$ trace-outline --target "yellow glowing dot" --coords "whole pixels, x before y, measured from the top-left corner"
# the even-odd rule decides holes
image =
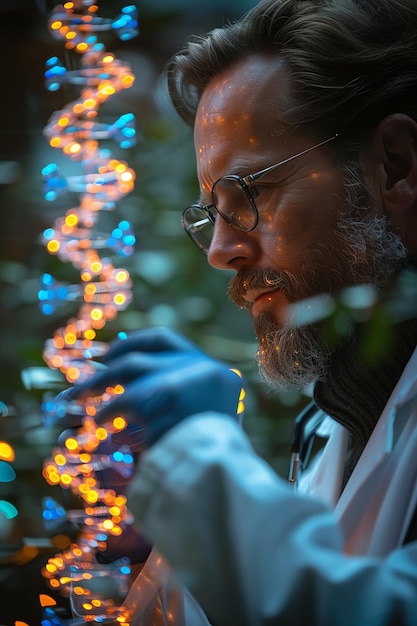
[[[109,532],[114,536],[120,536],[122,533],[123,532],[120,526],[115,526],[111,529],[109,529]]]
[[[69,40],[71,40],[75,38],[76,36],[76,32],[74,31],[70,31],[66,34],[66,38]]]
[[[113,516],[119,516],[121,511],[120,512],[120,508],[118,506],[114,506],[110,508],[109,513]]]
[[[93,599],[91,602],[92,605],[97,608],[98,607],[100,607],[102,603],[101,602],[99,599]]]
[[[102,263],[99,261],[94,261],[91,265],[91,271],[93,271],[95,273],[99,273],[102,269]]]
[[[77,381],[80,376],[80,371],[78,368],[74,367],[70,367],[67,372],[66,374],[69,381]]]
[[[57,484],[56,485],[60,483],[60,477],[58,473],[52,473],[48,475],[48,480],[49,484],[53,485]]]
[[[81,463],[89,463],[91,460],[91,455],[87,453],[81,453],[79,458]]]
[[[59,30],[62,26],[63,25],[62,22],[58,20],[51,23],[50,28],[53,30]]]
[[[109,96],[114,94],[116,90],[115,89],[111,84],[104,84],[100,89],[100,93],[105,96]]]
[[[116,497],[114,501],[114,504],[120,507],[126,504],[127,500],[126,496],[120,495]]]
[[[83,271],[81,274],[81,280],[84,282],[88,282],[90,281],[92,277],[91,273],[87,271]]]
[[[15,458],[15,454],[13,449],[11,445],[6,442],[2,441],[0,441],[0,459],[7,461],[13,461]]]
[[[245,406],[243,402],[239,401],[237,410],[237,414],[239,415],[243,413],[245,409]]]
[[[71,484],[73,479],[72,478],[69,474],[62,474],[61,479],[61,483],[64,485],[69,485]]]
[[[94,339],[96,336],[96,332],[92,329],[87,329],[84,334],[86,339],[90,340],[94,340]]]
[[[74,3],[71,1],[67,1],[69,2],[64,3],[64,5],[63,5],[66,10],[70,10],[74,8]]]
[[[69,213],[65,218],[65,222],[68,226],[73,227],[77,225],[78,223],[78,219],[77,215],[73,213]]]
[[[126,170],[127,169],[125,164],[117,161],[111,161],[110,166],[112,170],[113,168],[116,172],[121,173],[125,172]]]
[[[50,141],[50,146],[55,148],[60,147],[61,143],[61,138],[59,137],[52,137]]]
[[[113,389],[113,393],[119,395],[123,394],[125,389],[124,388],[121,384],[117,384]]]
[[[131,86],[134,83],[135,79],[133,75],[127,75],[122,78],[122,84],[127,88]]]
[[[76,45],[76,49],[80,52],[82,52],[86,51],[88,47],[87,43],[83,42],[81,42]]]
[[[93,295],[96,293],[97,289],[96,285],[94,284],[90,284],[85,286],[85,293],[89,295]]]
[[[114,428],[117,430],[121,430],[125,428],[127,424],[127,422],[125,418],[121,416],[117,416],[119,417],[114,418],[112,423]]]
[[[47,244],[47,246],[46,246],[49,253],[53,254],[57,252],[59,250],[60,246],[59,242],[56,240],[50,240]]]
[[[126,300],[126,298],[124,294],[117,294],[114,296],[114,300],[115,304],[120,305],[122,305]]]
[[[69,345],[71,345],[75,344],[76,340],[76,336],[75,334],[71,332],[67,332],[65,335],[65,343]]]
[[[61,116],[57,123],[60,126],[67,126],[69,122],[69,118],[66,116]]]
[[[85,496],[86,501],[90,503],[94,503],[98,501],[98,493],[94,491],[90,490]]]
[[[111,63],[114,59],[115,58],[114,55],[110,54],[107,54],[103,56],[102,61],[104,63]]]
[[[78,154],[81,150],[81,145],[78,143],[74,143],[76,142],[72,143],[68,146],[67,151],[71,154]]]
[[[93,608],[91,604],[89,603],[83,603],[82,607],[86,610],[91,610]]]
[[[95,99],[91,98],[87,98],[83,103],[84,107],[88,109],[92,109],[96,107],[97,103]]]
[[[95,433],[96,437],[101,441],[103,441],[108,438],[108,433],[106,429],[101,427],[99,429],[98,427]]]
[[[112,529],[114,525],[112,521],[108,519],[103,521],[103,529],[104,527],[107,531],[108,530]]]
[[[60,466],[64,466],[66,463],[66,458],[65,456],[61,454],[57,454],[54,458],[55,463]]]
[[[94,310],[93,308],[90,314],[91,319],[95,320],[99,320],[103,317],[103,313],[101,309],[99,309],[95,308]]]
[[[121,270],[117,272],[116,277],[116,281],[120,283],[125,283],[129,278],[129,273],[125,270]]]
[[[242,388],[240,392],[239,401],[243,401],[246,396],[246,392],[244,388]]]
[[[51,563],[47,563],[45,567],[46,570],[50,573],[55,573],[57,570],[58,569],[55,564]]]

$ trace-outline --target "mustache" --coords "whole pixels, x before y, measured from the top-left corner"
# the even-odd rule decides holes
[[[300,290],[299,281],[287,271],[283,271],[267,268],[257,268],[255,269],[242,269],[229,281],[227,293],[228,297],[234,304],[240,308],[247,308],[251,305],[246,300],[244,296],[248,291],[258,289],[278,289],[291,301],[295,299]]]

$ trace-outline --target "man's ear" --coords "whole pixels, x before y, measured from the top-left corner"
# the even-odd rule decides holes
[[[393,114],[383,119],[376,128],[368,155],[372,164],[372,186],[381,205],[381,210],[396,224],[400,225],[407,212],[417,213],[417,122],[412,118],[404,114]]]

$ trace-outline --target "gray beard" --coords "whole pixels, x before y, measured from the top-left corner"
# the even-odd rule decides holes
[[[355,171],[346,166],[345,175],[347,195],[335,234],[335,243],[324,257],[330,264],[307,270],[302,275],[290,276],[286,273],[265,271],[263,281],[258,271],[254,280],[258,286],[263,283],[265,285],[278,284],[290,302],[299,302],[303,297],[309,297],[322,292],[333,293],[349,285],[370,284],[378,288],[382,288],[405,261],[407,251],[399,236],[389,230],[389,224],[387,218],[377,216],[369,204],[369,196]],[[325,380],[329,365],[331,350],[325,343],[316,325],[294,326],[290,319],[282,326],[278,327],[272,315],[267,312],[252,320],[259,343],[257,355],[261,378],[277,391],[302,390],[320,380]],[[242,306],[241,286],[250,282],[250,275],[232,278],[229,292],[235,303]]]

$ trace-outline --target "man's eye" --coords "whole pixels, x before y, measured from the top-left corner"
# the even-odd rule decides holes
[[[250,185],[249,190],[250,193],[253,199],[257,198],[260,194],[261,189],[260,188],[259,186],[251,186]]]

